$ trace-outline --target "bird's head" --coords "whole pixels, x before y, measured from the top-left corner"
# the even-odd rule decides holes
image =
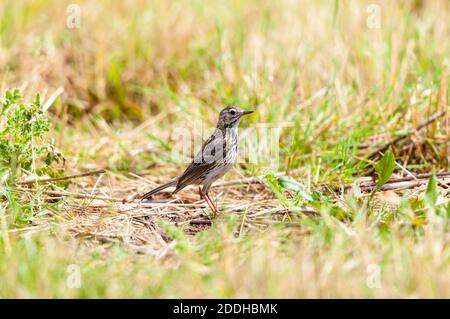
[[[230,128],[237,127],[243,115],[251,114],[255,111],[245,111],[240,108],[241,107],[235,106],[228,106],[223,109],[220,113],[218,124],[217,126],[223,128]]]

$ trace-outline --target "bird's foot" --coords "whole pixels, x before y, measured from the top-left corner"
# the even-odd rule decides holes
[[[203,194],[201,190],[202,189],[199,189],[200,197],[205,200],[205,201],[211,210],[212,211],[212,215],[210,217],[208,213],[208,217],[211,219],[215,219],[217,215],[219,212],[216,206],[212,200],[208,193]]]

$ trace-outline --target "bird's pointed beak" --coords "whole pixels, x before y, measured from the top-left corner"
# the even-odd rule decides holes
[[[244,115],[248,115],[254,113],[254,111],[252,110],[248,111],[245,111],[241,114]]]

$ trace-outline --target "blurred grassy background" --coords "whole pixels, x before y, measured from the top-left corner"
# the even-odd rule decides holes
[[[195,1],[160,2],[126,1],[112,4],[101,1],[79,1],[80,28],[67,28],[71,12],[67,12],[69,1],[2,1],[0,33],[2,44],[0,66],[3,71],[0,86],[2,90],[14,86],[22,87],[31,96],[37,91],[51,93],[62,85],[66,91],[52,110],[60,127],[94,118],[94,128],[100,126],[96,117],[109,122],[142,121],[159,115],[148,133],[168,140],[174,127],[185,127],[195,119],[204,119],[213,126],[219,106],[234,103],[258,109],[257,123],[296,123],[295,134],[289,128],[283,131],[281,142],[284,164],[299,166],[302,158],[317,160],[319,156],[334,157],[337,153],[332,146],[348,138],[350,143],[377,132],[385,132],[390,138],[398,131],[408,130],[445,103],[436,103],[438,86],[446,71],[444,59],[449,55],[448,3],[441,1],[427,3],[423,1],[377,2],[380,13],[380,28],[370,28],[371,2],[348,3],[336,1],[288,1],[232,2],[210,1],[208,5]],[[129,163],[116,163],[110,165],[128,167]],[[338,158],[340,164],[347,159]],[[87,129],[77,127],[77,132]]]
[[[448,107],[448,59],[450,51],[450,3],[446,1],[207,1],[75,1],[81,10],[80,28],[67,27],[68,7],[73,1],[3,0],[0,5],[0,91],[19,86],[29,99],[38,91],[46,98],[62,86],[65,90],[50,109],[55,131],[52,136],[67,158],[67,171],[105,167],[125,174],[129,172],[174,173],[180,171],[181,164],[169,156],[175,127],[189,127],[198,118],[213,126],[220,106],[234,103],[259,111],[244,125],[255,126],[263,122],[283,128],[280,139],[280,170],[297,169],[298,177],[309,185],[353,182],[367,163],[355,164],[355,158],[362,157],[357,145],[368,142],[374,145],[410,131],[428,116]],[[291,230],[277,229],[261,234],[251,232],[242,238],[233,236],[240,223],[227,216],[224,222],[190,240],[190,248],[177,254],[170,262],[129,254],[119,246],[107,249],[46,236],[27,238],[11,233],[7,246],[3,237],[0,247],[0,296],[17,297],[174,297],[178,296],[203,297],[355,297],[450,296],[450,264],[449,235],[445,219],[416,230],[410,208],[361,207],[350,198],[339,198],[347,214],[354,217],[350,225],[335,220],[324,206],[321,221],[307,221],[310,235],[302,236]],[[399,163],[410,171],[448,170],[448,117],[433,125],[409,153],[394,149]],[[68,289],[65,283],[66,265],[75,262],[82,263],[83,284],[81,289]],[[372,264],[380,265],[383,275],[381,290],[367,287],[367,267]],[[240,168],[244,174],[253,175],[265,169],[264,162]],[[372,8],[380,10],[380,28],[371,28]],[[388,215],[391,222],[381,224],[377,214]]]

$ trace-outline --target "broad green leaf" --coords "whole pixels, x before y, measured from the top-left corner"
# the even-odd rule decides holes
[[[375,169],[378,176],[378,180],[377,187],[378,190],[388,181],[392,174],[394,170],[395,166],[395,159],[393,154],[391,150],[389,149],[383,156],[381,160],[376,164]]]
[[[437,185],[437,180],[435,174],[433,173],[430,178],[428,182],[426,190],[424,200],[426,204],[430,207],[434,207],[437,201],[439,195],[439,191]]]
[[[297,192],[303,199],[309,201],[313,201],[313,198],[304,185],[287,176],[284,176],[277,179],[281,187]]]
[[[265,175],[265,181],[266,181],[269,188],[274,192],[277,197],[285,207],[288,207],[289,205],[288,199],[286,197],[283,193],[283,188],[280,184],[278,180],[273,173],[269,173]]]

